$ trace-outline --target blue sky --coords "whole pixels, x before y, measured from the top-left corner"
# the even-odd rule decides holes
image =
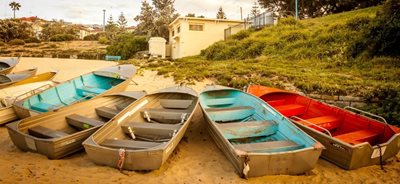
[[[123,12],[128,20],[128,25],[137,25],[132,18],[140,13],[141,0],[58,0],[15,0],[23,6],[16,13],[17,17],[37,16],[48,20],[55,19],[64,19],[64,21],[86,24],[102,24],[102,10],[106,8],[106,18],[108,18],[111,13],[115,21],[121,12]],[[203,15],[209,18],[214,18],[219,7],[222,6],[226,14],[229,19],[240,19],[240,7],[243,7],[243,16],[245,16],[249,13],[254,2],[254,0],[190,0],[175,0],[175,7],[180,15],[185,15],[188,13],[194,13],[197,15]],[[14,16],[8,4],[13,0],[0,0],[0,19]],[[146,1],[151,2],[151,0]]]

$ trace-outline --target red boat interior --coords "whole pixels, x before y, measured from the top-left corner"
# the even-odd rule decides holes
[[[310,98],[293,93],[287,92],[273,92],[261,96],[261,98],[285,116],[301,124],[308,126],[332,136],[333,137],[353,145],[368,142],[372,145],[380,144],[386,142],[395,134],[397,129],[394,127],[380,122],[348,111],[337,107],[331,106]]]

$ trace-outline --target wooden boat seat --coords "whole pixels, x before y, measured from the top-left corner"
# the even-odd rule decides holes
[[[77,91],[78,95],[82,96],[86,96],[90,94],[100,94],[106,91],[106,89],[99,88],[93,87],[84,86],[77,88]]]
[[[161,124],[153,123],[146,123],[140,122],[136,123],[130,122],[131,123],[127,123],[121,127],[125,133],[129,136],[130,136],[129,126],[137,139],[143,139],[147,140],[156,141],[154,142],[163,141],[161,142],[167,141],[172,138],[182,125]]]
[[[112,148],[116,148],[117,149],[122,148],[136,150],[142,149],[146,149],[158,146],[162,144],[162,143],[151,142],[145,141],[127,140],[121,140],[107,139],[100,144],[100,145]]]
[[[370,142],[368,143],[373,144],[374,140],[377,138],[380,133],[381,132],[376,132],[367,129],[361,130],[348,133],[335,136],[333,137],[351,144],[357,144],[365,142]]]
[[[214,121],[225,122],[242,120],[254,114],[255,113],[255,109],[253,107],[249,106],[235,106],[237,107],[219,108],[209,108],[205,109]]]
[[[81,115],[75,114],[70,115],[66,116],[66,120],[68,124],[80,130],[88,129],[89,128],[93,127],[102,126],[105,122],[95,119],[89,118]]]
[[[101,117],[109,119],[111,119],[119,113],[121,111],[119,111],[115,109],[103,106],[104,107],[101,107],[95,108],[96,114]]]
[[[146,120],[151,119],[156,121],[160,123],[174,124],[179,123],[186,120],[189,116],[190,115],[189,111],[185,110],[169,109],[158,109],[148,108],[141,111],[141,113],[142,117]]]
[[[187,100],[171,99],[162,99],[161,98],[160,103],[163,108],[181,109],[187,109],[193,102],[193,100]]]
[[[132,103],[123,103],[115,105],[115,107],[118,111],[122,111],[123,110],[131,104]]]
[[[263,152],[261,153],[270,152],[278,152],[289,151],[299,149],[304,147],[304,145],[300,145],[292,141],[287,140],[284,140],[280,141],[272,141],[256,143],[252,143],[240,144],[233,145],[235,149],[236,149],[248,152]]]
[[[339,127],[340,119],[334,116],[322,116],[318,117],[307,119],[306,120],[311,123],[315,124],[324,128],[328,130],[332,130]],[[313,126],[309,124],[301,121],[297,121],[297,122],[307,126]]]
[[[31,109],[34,110],[41,112],[46,112],[52,109],[56,109],[57,107],[57,106],[50,104],[42,102],[39,102],[31,105]]]
[[[67,136],[70,135],[64,132],[51,129],[46,127],[40,126],[34,126],[36,127],[29,128],[28,131],[30,135],[40,138],[58,138]]]
[[[306,107],[302,105],[294,104],[289,104],[287,105],[283,105],[274,107],[275,109],[285,116],[287,116],[287,117],[300,115],[304,113],[306,109]]]
[[[211,106],[223,106],[230,105],[234,104],[236,100],[234,99],[236,98],[213,98],[215,99],[211,99],[207,100],[206,105]]]
[[[279,100],[274,100],[266,101],[268,104],[274,107],[276,106],[280,106],[284,105],[285,101],[285,99],[277,99]]]
[[[217,123],[218,128],[223,132],[225,138],[230,139],[239,139],[243,138],[252,137],[266,136],[271,135],[277,132],[278,128],[277,123],[276,123],[272,121],[250,121],[248,122],[226,123]]]

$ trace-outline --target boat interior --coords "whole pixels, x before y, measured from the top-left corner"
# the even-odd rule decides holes
[[[232,90],[225,90],[221,91],[209,91],[202,94],[200,98],[201,98],[202,105],[208,115],[222,134],[233,146],[236,149],[248,152],[263,153],[270,153],[295,150],[312,146],[312,143],[301,138],[301,132],[297,129],[289,122],[285,120],[283,121],[274,115],[274,110],[270,107],[266,106],[263,102],[256,98],[240,91]],[[293,132],[300,136],[293,136]]]
[[[136,105],[129,106],[129,110],[125,110],[126,114],[131,114],[128,118],[128,116],[120,122],[113,122],[109,124],[94,136],[95,141],[102,146],[119,149],[122,148],[132,150],[140,150],[149,149],[165,145],[165,143],[170,141],[178,132],[193,112],[197,102],[197,97],[184,93],[155,93],[157,94],[148,95],[135,103]]]
[[[371,146],[387,142],[396,132],[390,127],[392,126],[380,122],[337,107],[331,106],[313,99],[292,93],[278,92],[264,95],[260,97],[279,112],[293,121],[312,128],[352,145],[356,145],[361,143],[368,142]]]
[[[60,108],[61,107],[70,105],[74,103],[84,101],[94,97],[123,82],[124,80],[115,78],[107,77],[91,73],[73,79],[62,83],[41,93],[38,94],[31,97],[26,100],[24,100],[22,106],[28,109],[39,112],[45,112]]]
[[[74,106],[77,107],[70,110],[60,111],[59,115],[48,116],[40,117],[36,119],[35,118],[29,121],[22,121],[19,125],[19,130],[25,133],[38,138],[47,139],[60,138],[88,129],[94,127],[102,126],[104,124],[133,102],[135,101],[135,99],[123,96],[107,96],[101,98],[95,99],[92,103],[81,106]]]

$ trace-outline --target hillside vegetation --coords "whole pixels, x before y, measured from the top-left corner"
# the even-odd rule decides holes
[[[378,105],[370,105],[371,110],[397,122],[400,118],[400,59],[395,57],[368,57],[362,54],[353,59],[351,48],[363,38],[365,31],[374,19],[381,6],[326,16],[319,18],[296,21],[292,18],[281,19],[277,26],[270,26],[258,31],[250,30],[240,32],[227,40],[218,42],[202,51],[200,56],[184,58],[172,62],[166,61],[147,63],[142,66],[158,70],[159,74],[170,75],[180,82],[190,83],[194,80],[201,80],[205,78],[214,79],[217,84],[240,88],[250,83],[255,83],[282,88],[293,86],[302,92],[335,95],[341,95],[362,96],[371,101],[379,101]]]

